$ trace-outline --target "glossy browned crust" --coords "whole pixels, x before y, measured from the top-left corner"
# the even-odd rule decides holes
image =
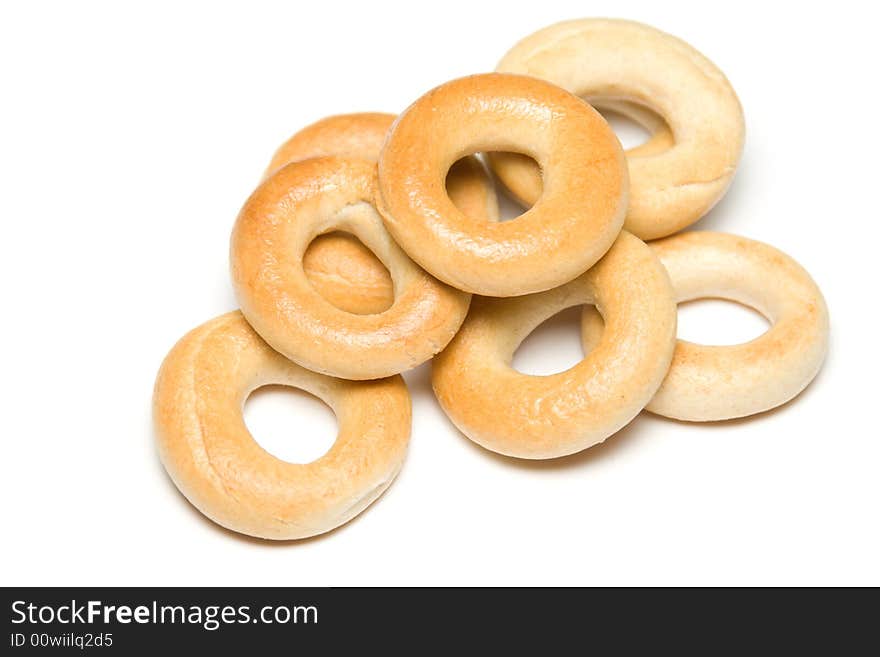
[[[380,378],[404,371],[429,359],[450,341],[466,315],[471,296],[439,282],[414,264],[389,236],[375,210],[376,180],[375,164],[366,161],[327,157],[292,163],[279,170],[258,187],[242,208],[233,230],[230,253],[233,286],[244,316],[270,345],[295,362],[314,371],[350,379]],[[335,229],[355,234],[385,264],[394,280],[395,300],[390,309],[378,314],[356,315],[337,308],[317,292],[305,275],[301,258],[315,236]]]
[[[433,362],[433,386],[439,402],[456,426],[472,440],[493,451],[522,458],[538,459],[558,457],[580,451],[606,439],[636,416],[651,399],[666,374],[675,344],[676,316],[673,291],[665,270],[649,247],[625,231],[599,263],[573,281],[550,291],[509,299],[475,298],[470,314],[453,342]],[[594,302],[605,316],[607,327],[583,361],[563,372],[548,376],[528,376],[511,368],[513,353],[524,338],[543,321],[565,308]]]
[[[627,196],[627,175],[622,148],[605,120],[592,107],[558,87],[530,77],[501,74],[483,74],[451,81],[422,96],[401,115],[388,137],[379,160],[380,210],[392,235],[414,260],[435,276],[459,289],[491,296],[513,296],[549,289],[573,279],[593,264],[610,248],[622,225]],[[542,164],[548,190],[537,204],[514,221],[491,223],[475,221],[454,207],[442,188],[445,173],[453,162],[467,153],[498,150],[524,152]]]

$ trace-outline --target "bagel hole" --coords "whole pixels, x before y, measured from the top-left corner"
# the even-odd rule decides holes
[[[310,284],[324,299],[341,310],[355,314],[377,314],[386,311],[394,302],[394,289],[391,274],[378,257],[354,235],[339,230],[317,236],[310,244],[303,255],[303,267]]]
[[[265,450],[280,460],[296,464],[307,464],[320,458],[329,451],[336,439],[338,431],[335,415],[330,407],[317,397],[300,389],[283,385],[267,385],[254,390],[245,402],[243,416],[247,427],[256,442]]]
[[[527,209],[520,202],[515,199],[503,185],[497,185],[497,195],[499,211],[499,222],[504,222],[516,219],[522,215]]]
[[[678,307],[678,338],[698,344],[720,346],[742,344],[758,337],[768,329],[770,324],[764,316],[752,308],[730,300],[712,298],[695,300],[681,303]]]
[[[646,105],[632,101],[610,98],[585,98],[606,120],[619,139],[624,150],[629,151],[640,149],[636,154],[642,156],[658,154],[671,147],[674,141],[671,129],[664,117]],[[627,109],[642,119],[632,118]],[[659,132],[663,132],[654,142],[652,138]]]
[[[562,311],[545,320],[526,337],[515,351],[512,363],[513,368],[523,374],[539,376],[545,376],[559,373],[569,369],[583,360],[584,354],[580,337],[580,322],[582,307],[576,306]]]
[[[488,209],[486,205],[476,206],[483,203],[483,196],[478,183],[468,181],[468,176],[473,176],[474,166],[479,166],[482,170],[491,195],[494,190],[498,208],[497,221],[502,222],[517,218],[525,212],[525,208],[514,199],[501,184],[496,184],[490,174],[484,153],[475,153],[463,157],[456,161],[447,173],[446,182],[447,193],[455,206],[471,219],[485,222]],[[536,164],[534,160],[528,156],[515,153],[508,153],[513,156],[522,157]]]
[[[497,222],[504,222],[516,219],[525,213],[529,208],[514,197],[502,182],[496,177],[489,177],[490,181],[494,180],[494,190],[498,208]],[[487,171],[491,171],[488,161],[490,155],[517,159],[527,166],[529,170],[540,169],[536,160],[528,155],[516,152],[506,151],[495,151],[491,153],[476,153],[471,156],[480,161]],[[447,175],[447,189],[449,180]],[[457,165],[462,161],[458,160]]]
[[[608,109],[597,106],[595,108],[606,120],[618,138],[624,150],[628,150],[643,145],[649,140],[652,135],[651,131],[640,123],[620,112],[612,109]],[[651,110],[644,108],[646,112]],[[662,121],[658,115],[657,119]]]

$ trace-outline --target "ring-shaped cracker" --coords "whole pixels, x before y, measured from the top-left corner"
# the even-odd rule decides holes
[[[164,360],[156,381],[153,402],[158,452],[167,472],[185,497],[205,515],[226,528],[253,536],[270,539],[299,539],[329,531],[358,515],[384,492],[401,468],[407,449],[411,424],[411,406],[407,387],[400,376],[368,382],[345,381],[308,371],[273,351],[252,329],[238,311],[215,318],[185,335]],[[335,443],[325,455],[308,464],[289,463],[272,456],[257,444],[244,423],[242,412],[245,401],[253,390],[267,384],[282,384],[302,389],[325,401],[335,412],[340,429]]]
[[[722,72],[704,56],[682,40],[656,29],[633,21],[609,19],[583,19],[559,23],[543,29],[521,40],[504,56],[496,69],[500,72],[530,75],[556,84],[576,95],[596,103],[621,101],[647,106],[664,119],[671,130],[675,144],[666,149],[635,150],[627,155],[630,178],[630,200],[624,228],[646,241],[673,234],[703,217],[725,193],[733,178],[744,144],[745,126],[741,106],[734,90]],[[541,171],[528,159],[499,153],[489,157],[492,168],[508,189],[527,207],[542,195]]]
[[[624,231],[606,255],[593,268],[567,284],[545,292],[509,299],[475,298],[469,316],[453,341],[433,362],[432,382],[437,398],[450,419],[468,438],[492,451],[521,458],[546,459],[581,451],[606,439],[634,418],[653,396],[667,372],[675,344],[676,312],[672,288],[666,271],[647,245]],[[608,324],[595,348],[579,363],[565,371],[545,377],[518,373],[511,365],[514,352],[525,337],[546,319],[571,306],[595,303]]]
[[[667,268],[679,303],[702,298],[719,298],[737,302],[757,310],[772,324],[764,334],[744,344],[719,346],[698,344],[683,340],[678,341],[668,374],[646,409],[661,416],[690,421],[715,421],[749,416],[781,405],[798,395],[818,373],[828,349],[829,317],[823,295],[808,273],[789,256],[766,244],[729,234],[701,231],[693,231],[653,242],[649,245]],[[602,321],[594,309],[586,308],[583,315],[582,333],[585,350],[589,350],[602,332]]]
[[[626,207],[627,173],[621,145],[603,117],[589,105],[560,88],[534,78],[502,74],[482,74],[447,82],[422,96],[401,115],[392,128],[379,159],[380,210],[392,235],[407,253],[433,275],[459,289],[489,296],[514,296],[546,290],[572,280],[594,264],[608,250],[619,233]],[[519,151],[542,164],[546,191],[532,208],[513,221],[491,223],[466,216],[452,204],[442,185],[451,164],[474,151]]]
[[[366,161],[327,157],[292,163],[277,171],[259,186],[242,208],[232,233],[230,255],[233,284],[242,312],[254,328],[271,346],[299,364],[314,371],[349,379],[381,378],[412,368],[431,358],[451,340],[467,313],[471,296],[439,282],[413,263],[391,238],[374,207],[376,188],[375,165]],[[392,306],[380,314],[360,315],[342,311],[319,294],[307,279],[302,263],[305,250],[317,235],[337,229],[353,234],[383,262],[394,280],[395,298]]]

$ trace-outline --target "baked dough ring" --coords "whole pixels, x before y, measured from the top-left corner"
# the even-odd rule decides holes
[[[167,472],[185,497],[210,519],[231,530],[267,539],[299,539],[329,531],[358,515],[385,491],[402,466],[411,429],[411,404],[406,385],[399,376],[368,382],[351,382],[311,372],[282,357],[258,337],[238,311],[208,321],[182,338],[166,357],[156,379],[153,407],[158,452]],[[334,410],[340,426],[337,440],[326,454],[309,464],[287,463],[266,452],[254,441],[243,420],[242,408],[250,392],[266,384],[282,384],[301,388],[322,399]]]
[[[735,301],[755,309],[766,317],[772,326],[767,332],[750,342],[728,346],[709,346],[678,340],[670,371],[646,410],[671,418],[692,421],[716,421],[748,416],[774,408],[796,397],[818,373],[828,348],[829,318],[824,298],[809,274],[789,256],[765,244],[733,235],[702,231],[685,233],[650,244],[668,270],[679,303],[700,298],[714,297]],[[582,333],[585,350],[589,350],[602,330],[602,321],[594,309],[585,307]]]
[[[496,69],[501,72],[525,74],[546,79],[583,98],[621,100],[647,105],[666,120],[674,136],[674,146],[662,152],[633,152],[628,155],[631,190],[625,228],[646,241],[672,234],[698,220],[721,198],[731,182],[742,151],[745,129],[741,106],[735,92],[721,71],[690,45],[666,33],[633,21],[605,19],[585,19],[558,23],[526,37],[504,56]],[[532,161],[496,154],[489,160],[498,177],[522,203],[528,206],[541,197],[541,174]]]
[[[455,339],[433,362],[433,386],[438,399],[450,419],[467,437],[488,449],[505,455],[533,459],[553,458],[577,452],[605,440],[635,417],[651,399],[667,372],[675,344],[676,312],[672,288],[664,267],[644,243],[624,231],[606,255],[594,267],[566,285],[541,293],[510,299],[475,298],[471,312]],[[609,323],[598,344],[584,360],[566,371],[548,376],[525,375],[511,368],[513,354],[524,338],[544,321],[565,308],[595,302]]]
[[[376,161],[387,134],[396,116],[388,113],[364,112],[329,116],[307,126],[295,134],[277,149],[264,175],[264,179],[282,167],[292,162],[318,157],[335,156],[350,159],[359,159]]]
[[[317,236],[304,254],[303,267],[309,280],[319,293],[339,309],[358,314],[372,314],[386,311],[394,301],[393,285],[389,272],[372,253],[352,236],[339,232]],[[264,178],[288,163],[320,156],[336,156],[377,161],[384,140],[396,116],[384,113],[357,113],[327,117],[308,126],[294,135],[276,151]],[[491,179],[476,157],[467,157],[455,163],[450,170],[446,182],[447,191],[453,203],[468,216],[495,221],[499,218],[498,202]]]
[[[282,168],[257,188],[241,209],[231,237],[231,265],[233,284],[242,312],[254,328],[271,346],[299,364],[314,371],[350,379],[382,378],[419,365],[444,348],[458,329],[467,312],[471,296],[441,283],[416,266],[389,236],[373,206],[376,190],[376,166],[368,161],[326,157],[296,162]],[[336,229],[352,233],[371,249],[386,266],[394,280],[395,300],[390,308],[381,314],[357,315],[340,310],[320,295],[309,282],[302,267],[302,255],[315,236]]]
[[[399,117],[386,141],[379,160],[380,210],[394,239],[430,273],[461,290],[492,296],[513,296],[549,289],[571,280],[590,267],[610,248],[622,225],[627,195],[627,175],[622,148],[605,120],[592,107],[554,85],[526,76],[483,74],[451,81],[422,96]],[[475,220],[456,209],[441,186],[451,164],[466,154],[490,150],[520,151],[543,163],[548,190],[534,206],[514,221],[495,223]]]

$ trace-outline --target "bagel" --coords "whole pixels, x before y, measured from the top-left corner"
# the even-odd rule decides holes
[[[650,246],[668,270],[678,302],[710,297],[732,300],[755,309],[768,319],[772,327],[761,336],[742,345],[710,346],[679,340],[666,378],[646,408],[656,414],[685,421],[718,421],[749,416],[780,406],[798,395],[818,373],[827,352],[829,336],[829,316],[821,291],[806,271],[790,257],[769,245],[729,234],[695,230],[654,242]],[[583,315],[582,334],[585,350],[589,350],[602,332],[602,319],[594,309],[586,307]]]
[[[411,404],[406,385],[399,376],[368,382],[344,381],[308,371],[273,351],[252,329],[238,311],[215,318],[188,333],[174,347],[161,365],[154,389],[153,412],[159,457],[175,485],[194,506],[216,523],[234,531],[266,539],[300,539],[329,531],[358,515],[384,492],[401,468],[406,453],[411,427]],[[307,465],[285,462],[264,451],[250,435],[242,416],[243,405],[252,391],[268,383],[298,387],[322,399],[335,411],[340,429],[334,445],[325,455]]]
[[[530,77],[504,74],[482,74],[451,81],[422,96],[398,118],[387,138],[379,159],[380,211],[395,240],[419,264],[436,277],[463,291],[492,296],[514,296],[551,289],[575,278],[601,258],[619,234],[627,202],[627,173],[622,148],[605,120],[592,107],[558,87]],[[453,205],[441,185],[451,164],[470,152],[495,150],[516,151],[533,157],[544,166],[548,190],[532,208],[513,221],[491,223],[466,216]]]
[[[369,112],[328,116],[307,126],[293,135],[276,150],[265,172],[263,180],[287,164],[306,159],[329,156],[376,161],[389,129],[396,118],[393,114]]]
[[[393,283],[387,269],[370,251],[352,236],[338,231],[316,237],[303,256],[303,267],[307,277],[318,293],[340,309],[357,314],[381,313],[389,308],[393,301]],[[327,117],[308,126],[291,137],[277,150],[266,171],[264,179],[285,165],[295,161],[324,156],[335,156],[377,161],[381,147],[396,115],[382,113],[357,113]],[[468,216],[496,222],[500,214],[492,181],[482,164],[475,157],[467,157],[455,163],[450,170],[446,182],[447,191],[453,203]]]
[[[382,378],[419,365],[441,350],[456,333],[467,312],[471,296],[437,281],[414,264],[389,236],[372,204],[376,193],[376,166],[368,161],[326,157],[296,162],[281,168],[257,188],[243,206],[233,229],[230,252],[233,286],[243,314],[257,332],[275,349],[302,366],[320,373],[350,379]],[[396,298],[389,309],[379,314],[357,315],[343,311],[326,300],[310,284],[301,265],[304,252],[315,236],[336,229],[350,232],[374,252],[392,274]]]
[[[669,149],[634,150],[627,155],[630,178],[630,202],[624,227],[640,238],[650,240],[670,235],[697,221],[710,210],[730,186],[742,151],[745,133],[743,113],[737,95],[721,71],[705,57],[684,41],[651,27],[631,21],[608,19],[584,19],[563,22],[543,29],[520,41],[503,57],[496,70],[500,72],[529,75],[550,81],[591,102],[620,101],[645,105],[667,121],[675,142]],[[490,153],[490,163],[497,176],[518,200],[528,207],[542,195],[541,171],[527,158]]]
[[[606,439],[634,418],[653,396],[667,372],[675,344],[676,311],[672,288],[667,273],[649,247],[629,233],[623,232],[607,254],[590,270],[563,286],[540,293],[509,299],[475,298],[469,316],[453,341],[433,362],[432,383],[441,407],[464,435],[485,448],[509,456],[531,459],[553,458],[580,451]],[[608,329],[602,333],[595,348],[580,362],[564,372],[547,376],[526,375],[512,369],[512,358],[521,341],[545,320],[568,307],[595,302],[606,320]]]

